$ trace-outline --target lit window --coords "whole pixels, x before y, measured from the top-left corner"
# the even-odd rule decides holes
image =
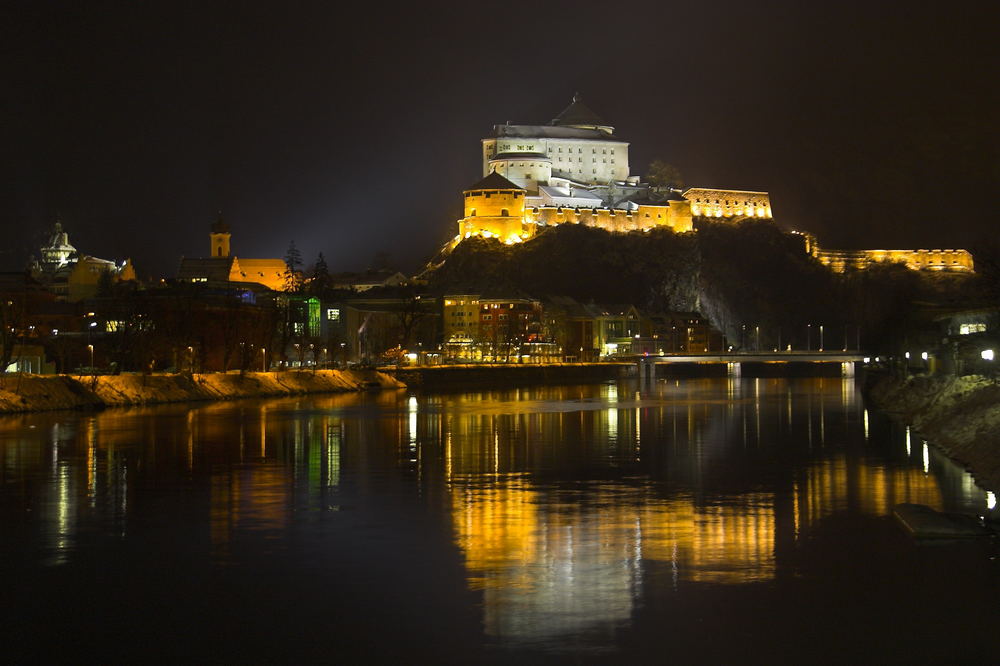
[[[327,319],[330,321],[339,321],[340,317],[340,310],[335,308],[329,308],[327,311]]]
[[[959,333],[962,335],[966,335],[976,333],[981,333],[986,331],[986,323],[972,323],[970,324],[961,324],[960,326]]]

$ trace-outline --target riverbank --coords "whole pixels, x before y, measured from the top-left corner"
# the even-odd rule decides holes
[[[988,378],[976,375],[959,377],[949,376],[937,377],[917,376],[904,379],[884,374],[870,376],[865,393],[876,407],[899,416],[923,437],[946,452],[949,456],[967,467],[981,486],[995,491],[1000,489],[1000,386]]]
[[[481,364],[404,367],[385,371],[410,388],[433,389],[466,388],[490,388],[521,386],[536,384],[566,384],[598,382],[636,376],[636,363],[557,363],[553,364]]]
[[[403,384],[386,374],[370,370],[319,370],[257,373],[163,374],[144,375],[134,374],[89,376],[49,375],[9,375],[0,380],[0,413],[97,408],[260,397],[276,397],[302,394],[358,391],[372,388],[387,389],[406,388]]]

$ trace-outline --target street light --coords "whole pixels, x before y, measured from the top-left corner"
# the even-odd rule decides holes
[[[807,324],[807,351],[811,350],[811,324]]]
[[[88,344],[87,347],[89,351],[90,363],[89,362],[90,369],[90,373],[94,375],[94,348],[93,344]]]
[[[823,351],[824,345],[824,326],[819,324],[819,351]]]
[[[262,347],[261,351],[262,355],[262,372],[266,372],[266,348]]]

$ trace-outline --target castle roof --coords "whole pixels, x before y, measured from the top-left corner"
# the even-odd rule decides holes
[[[546,161],[550,162],[552,161],[550,157],[544,153],[536,152],[504,152],[498,154],[490,159],[490,162],[496,161],[513,160],[525,160]]]
[[[510,181],[495,171],[494,171],[481,180],[467,188],[465,191],[480,190],[518,190],[525,191],[523,188]]]
[[[559,114],[556,118],[552,120],[552,125],[569,126],[602,127],[610,127],[596,113],[583,103],[582,98],[579,93],[575,93],[571,104]]]

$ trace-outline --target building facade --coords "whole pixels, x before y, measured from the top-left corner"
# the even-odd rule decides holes
[[[177,279],[187,282],[231,282],[256,283],[275,291],[282,291],[287,287],[288,269],[283,259],[257,259],[239,258],[231,254],[230,242],[231,236],[229,225],[225,222],[220,212],[218,219],[210,226],[210,253],[208,257],[200,258],[182,258],[178,270]]]
[[[29,267],[30,274],[59,299],[74,302],[78,302],[97,295],[102,278],[113,283],[136,281],[136,273],[130,258],[118,262],[83,254],[70,244],[67,233],[60,222],[56,222],[48,243],[40,249],[40,259],[32,261]]]

